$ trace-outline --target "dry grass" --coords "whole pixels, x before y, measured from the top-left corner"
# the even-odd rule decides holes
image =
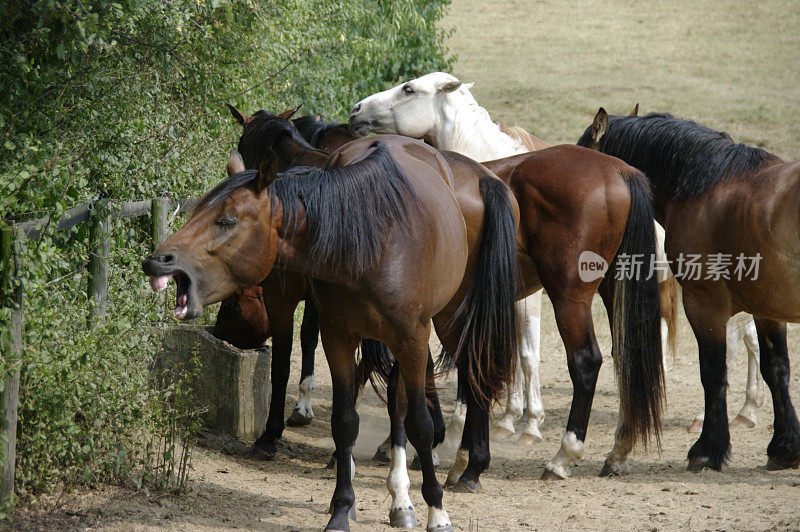
[[[639,101],[642,112],[667,111],[726,131],[739,141],[760,145],[786,159],[800,159],[800,10],[796,0],[772,0],[745,3],[738,0],[647,2],[632,0],[593,0],[577,2],[554,0],[505,0],[488,3],[480,0],[454,0],[445,24],[457,28],[448,45],[459,56],[455,74],[467,81],[476,81],[474,92],[479,102],[501,123],[522,126],[550,142],[575,142],[601,105],[614,114],[626,113]]]

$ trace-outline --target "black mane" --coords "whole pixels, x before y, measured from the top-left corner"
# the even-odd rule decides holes
[[[618,157],[646,174],[656,189],[662,190],[676,199],[686,199],[704,194],[720,181],[728,181],[746,176],[760,169],[763,165],[781,161],[777,157],[764,150],[733,142],[727,133],[713,130],[689,120],[680,119],[664,113],[651,113],[644,116],[609,116],[608,130],[599,142],[600,151]],[[577,143],[587,147],[591,133],[589,128]]]
[[[311,145],[316,146],[319,138],[331,130],[344,124],[327,122],[317,119],[317,116],[307,115],[291,120],[299,132]]]
[[[286,135],[295,143],[306,150],[319,151],[311,145],[289,120],[270,113],[264,110],[259,110],[253,116],[252,121],[245,126],[244,131],[239,141],[238,150],[243,156],[248,166],[257,166],[268,149],[274,149],[276,142],[282,135]]]
[[[380,256],[390,227],[395,225],[408,230],[418,203],[411,184],[398,166],[384,143],[375,141],[370,147],[373,151],[363,159],[348,166],[327,170],[311,167],[295,167],[279,175],[268,188],[273,208],[278,204],[282,205],[284,238],[291,241],[296,233],[302,206],[307,229],[306,261],[312,269],[309,275],[326,272],[357,279],[370,268]],[[258,172],[253,169],[231,175],[202,198],[194,210],[198,211],[219,204],[237,189],[255,182]]]

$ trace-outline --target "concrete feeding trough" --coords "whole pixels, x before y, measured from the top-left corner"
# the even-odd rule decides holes
[[[241,350],[211,335],[212,327],[182,325],[169,330],[164,339],[162,356],[158,363],[161,369],[183,368],[193,371],[192,360],[196,356],[201,368],[193,385],[193,393],[196,404],[202,411],[202,418],[210,429],[222,432],[243,441],[252,442],[261,435],[265,427],[271,389],[270,380],[271,348],[267,346],[256,350]]]

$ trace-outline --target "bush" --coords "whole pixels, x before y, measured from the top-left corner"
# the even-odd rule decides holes
[[[260,108],[279,110],[299,104],[330,119],[344,119],[352,103],[367,94],[429,71],[449,68],[442,31],[435,27],[448,1],[332,0],[289,1],[155,0],[0,0],[0,44],[2,83],[0,87],[0,208],[6,224],[42,216],[58,217],[70,206],[89,201],[101,193],[116,201],[165,195],[180,197],[197,195],[221,178],[227,154],[238,134],[238,128],[223,105],[229,102],[249,111]],[[0,376],[14,363],[22,364],[17,483],[21,491],[32,493],[51,488],[54,483],[95,482],[113,479],[142,479],[158,447],[146,444],[175,433],[176,419],[185,427],[193,418],[175,408],[181,391],[155,387],[148,371],[158,350],[165,307],[150,295],[138,264],[147,247],[147,219],[114,223],[109,315],[103,328],[86,330],[86,225],[56,234],[49,228],[39,240],[28,243],[25,257],[26,305],[25,350],[21,361],[14,361],[4,347]]]

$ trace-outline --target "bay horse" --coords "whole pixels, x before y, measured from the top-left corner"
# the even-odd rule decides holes
[[[454,530],[442,503],[442,489],[436,478],[431,456],[432,424],[425,402],[426,363],[431,320],[440,337],[472,379],[467,394],[473,401],[496,401],[514,372],[515,324],[511,308],[516,286],[516,205],[506,186],[488,174],[475,183],[473,202],[486,212],[479,220],[462,212],[453,192],[453,174],[443,156],[421,142],[397,136],[382,136],[350,142],[334,154],[327,168],[296,167],[278,175],[275,155],[268,151],[258,171],[237,171],[202,198],[190,220],[142,262],[154,288],[162,288],[173,277],[177,285],[177,304],[185,318],[197,318],[205,306],[221,300],[241,288],[258,284],[276,265],[308,276],[319,312],[320,331],[333,382],[332,432],[337,454],[336,488],[332,497],[329,530],[349,530],[348,517],[354,507],[351,454],[358,430],[358,415],[355,409],[355,351],[362,338],[375,338],[388,346],[396,358],[407,405],[405,432],[419,454],[423,473],[422,494],[428,506],[428,530]],[[476,224],[471,233],[481,235],[477,242],[468,242],[467,226]]]
[[[310,287],[306,277],[293,272],[276,272],[258,286],[243,288],[222,302],[214,328],[214,335],[240,348],[249,349],[261,347],[268,338],[272,335],[271,386],[270,403],[267,422],[263,433],[254,444],[254,449],[259,456],[266,459],[272,459],[277,451],[276,441],[281,438],[285,425],[283,419],[293,342],[294,312],[299,302],[305,299],[306,303],[301,326],[301,341],[302,363],[297,403],[286,423],[292,426],[303,426],[310,423],[314,416],[311,401],[311,394],[315,388],[314,357],[319,335],[317,310],[312,298],[308,297]],[[243,147],[240,139],[239,153],[245,156],[240,163],[233,155],[228,163],[237,167],[243,163],[246,167],[257,168],[263,148],[254,144]],[[309,147],[296,162],[321,166],[327,163],[329,154]],[[245,114],[228,104],[231,114],[246,132],[258,130],[258,124],[252,123],[255,117]],[[278,116],[287,121],[299,108],[285,111]],[[278,170],[289,168],[285,159]],[[269,146],[276,149],[280,146]]]
[[[614,338],[614,356],[620,390],[620,424],[616,433],[616,442],[600,474],[624,474],[630,469],[626,454],[619,449],[630,449],[638,439],[646,444],[652,430],[659,441],[664,386],[659,321],[659,293],[656,279],[604,279],[602,274],[585,277],[581,269],[586,257],[598,257],[607,265],[615,266],[617,255],[641,254],[651,260],[656,246],[648,181],[638,170],[613,157],[572,145],[561,145],[481,163],[510,186],[520,206],[521,220],[518,238],[523,285],[520,297],[546,289],[552,301],[558,326],[565,345],[574,394],[566,430],[557,454],[545,464],[543,478],[568,478],[572,464],[582,456],[590,412],[602,356],[596,342],[591,312],[592,296],[599,290],[608,312]],[[480,157],[499,144],[497,136],[487,139],[474,131],[475,120],[457,126],[462,107],[449,103],[452,96],[474,100],[459,80],[448,74],[434,73],[361,100],[353,109],[349,124],[358,132],[397,133],[421,138],[441,149],[472,144]],[[478,477],[488,463],[488,457],[474,453],[465,428],[458,454],[447,480],[456,489],[475,492],[480,488]],[[442,113],[453,114],[453,137],[446,134]]]
[[[774,414],[774,434],[767,448],[768,470],[800,467],[800,426],[789,395],[789,364],[785,322],[800,322],[800,224],[797,207],[800,203],[800,162],[785,162],[765,150],[736,143],[727,134],[668,114],[652,113],[645,116],[607,116],[607,129],[601,137],[589,126],[577,142],[587,147],[594,140],[600,150],[618,157],[645,172],[653,186],[656,218],[665,227],[667,256],[680,270],[675,272],[683,290],[683,306],[698,343],[701,378],[705,399],[705,415],[701,435],[688,452],[689,469],[695,471],[706,467],[719,471],[730,455],[730,438],[727,410],[726,325],[732,315],[742,311],[753,315],[758,338],[761,373],[772,395]],[[687,262],[699,265],[690,269]]]
[[[726,361],[733,362],[738,355],[740,346],[744,344],[747,354],[748,371],[745,392],[745,401],[739,412],[731,423],[732,427],[755,428],[757,421],[757,410],[765,401],[764,383],[759,374],[759,351],[756,330],[752,316],[745,313],[739,313],[731,318],[727,325],[726,340]],[[662,323],[662,351],[664,355],[664,365],[666,370],[666,353],[671,352],[674,361],[676,357],[677,315],[680,296],[678,282],[671,269],[664,249],[665,243],[665,230],[656,220],[656,229],[657,247],[656,258],[659,263],[667,266],[657,271],[661,301]],[[602,108],[596,115],[591,127],[591,138],[588,147],[599,151],[598,142],[607,129],[608,116]],[[704,408],[696,414],[688,429],[689,432],[701,432],[704,418]],[[638,116],[639,107],[638,102],[628,116]]]
[[[289,118],[297,109],[291,109],[277,115],[262,110],[248,116],[229,105],[234,118],[244,127],[238,143],[238,152],[245,167],[258,168],[265,153],[273,150],[278,160],[278,170],[282,171],[296,165],[305,165],[322,168],[329,162],[327,154],[320,153],[321,148],[334,151],[348,142],[360,137],[351,132],[345,124],[324,123],[319,116],[300,117],[289,122]],[[273,374],[278,369],[284,380],[288,378],[291,343],[291,319],[297,303],[304,298],[308,309],[315,309],[307,278],[298,274],[272,273],[265,282],[270,289],[267,306],[273,314],[279,314],[287,325],[286,341],[277,352],[273,351]],[[393,355],[375,342],[364,341],[361,346],[362,362],[359,366],[359,396],[368,379],[380,382],[398,378],[399,374],[392,371]],[[265,454],[262,448],[274,445],[274,440],[280,437],[282,431],[281,418],[285,395],[285,385],[279,388],[273,387],[273,401],[277,406],[271,409],[264,437],[258,442],[256,448],[261,455]],[[434,424],[434,465],[438,467],[439,461],[435,449],[444,439],[445,429],[431,370],[429,374],[430,385],[426,394]],[[313,367],[318,329],[314,328],[312,336],[308,334],[308,344],[303,344],[303,366]],[[391,462],[391,444],[393,439],[391,435],[386,440],[386,462]],[[387,383],[391,394],[398,388],[397,383]],[[472,200],[470,191],[463,200],[468,205]],[[335,467],[335,457],[331,457],[327,467]],[[312,339],[314,343],[309,351],[304,351]],[[306,330],[306,312],[302,334]],[[273,417],[272,411],[279,413]],[[431,358],[429,366],[434,365]]]

